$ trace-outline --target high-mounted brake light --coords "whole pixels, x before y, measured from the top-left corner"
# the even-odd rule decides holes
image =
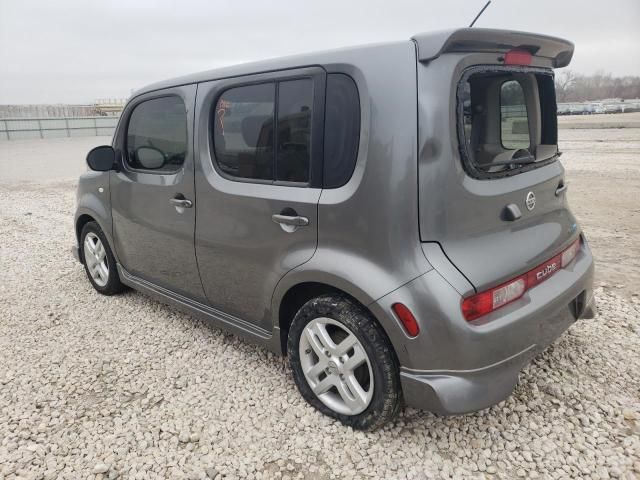
[[[532,56],[530,52],[523,50],[509,50],[504,56],[504,65],[530,65],[532,60]]]
[[[467,321],[472,321],[516,300],[523,296],[526,291],[548,279],[559,270],[570,264],[575,258],[581,247],[581,238],[577,240],[559,254],[535,268],[524,274],[496,287],[464,299],[461,306],[463,315]]]
[[[409,336],[414,337],[418,335],[420,330],[417,321],[412,313],[404,304],[400,303],[396,303],[392,305],[392,309],[404,327],[406,331]]]

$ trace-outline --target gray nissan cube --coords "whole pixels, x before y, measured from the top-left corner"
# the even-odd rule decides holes
[[[125,107],[110,146],[95,147],[86,157],[90,170],[80,177],[75,218],[76,256],[84,265],[89,281],[98,292],[110,296],[129,286],[288,357],[294,380],[307,403],[355,429],[375,429],[394,417],[403,404],[445,415],[476,411],[501,401],[511,393],[524,366],[579,318],[594,318],[593,259],[586,240],[567,204],[567,183],[558,148],[554,69],[569,64],[574,45],[559,38],[513,31],[468,28],[413,36],[410,40],[305,55],[219,69],[153,84],[135,93]]]

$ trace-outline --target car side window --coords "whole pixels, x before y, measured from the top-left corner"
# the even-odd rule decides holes
[[[242,179],[308,183],[310,175],[313,96],[313,82],[311,78],[276,81],[266,83],[234,87],[224,91],[217,101],[213,115],[213,141],[215,161],[219,169],[225,174]]]
[[[278,118],[277,140],[278,146],[277,152],[276,175],[276,180],[295,182],[309,182],[309,173],[311,145],[311,114],[313,102],[313,87],[311,79],[299,79],[301,80],[284,81],[279,83],[278,102],[277,114]]]
[[[169,173],[177,171],[184,163],[188,148],[187,119],[186,110],[183,100],[176,96],[167,96],[144,101],[136,106],[130,116],[127,129],[127,147],[126,162],[130,168],[138,170],[147,170],[157,173]]]
[[[237,87],[225,91],[217,102],[214,121],[214,143],[216,158],[219,168],[225,173],[232,176],[250,179],[273,180],[273,149],[275,98],[275,83],[261,84]]]

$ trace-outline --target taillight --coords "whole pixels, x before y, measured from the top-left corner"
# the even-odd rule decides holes
[[[525,292],[549,278],[560,269],[565,267],[574,260],[581,246],[581,240],[577,239],[568,247],[564,251],[542,264],[526,273],[499,286],[464,299],[461,306],[463,315],[467,321],[472,321],[514,301],[523,296]]]
[[[462,311],[467,321],[474,320],[516,300],[522,296],[526,290],[527,286],[526,275],[515,279],[507,283],[465,299],[462,304]]]
[[[420,330],[417,321],[412,313],[404,304],[400,303],[396,303],[392,305],[392,309],[404,327],[406,331],[409,336],[414,337],[418,335]]]
[[[519,50],[515,49],[507,52],[504,56],[504,65],[530,65],[532,60],[532,56],[530,52],[523,50]]]

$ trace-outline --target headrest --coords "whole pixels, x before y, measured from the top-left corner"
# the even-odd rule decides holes
[[[272,122],[272,116],[268,115],[257,115],[255,116],[249,116],[242,119],[241,124],[241,131],[244,142],[250,147],[254,148],[258,145],[263,129],[267,128],[268,124]]]

